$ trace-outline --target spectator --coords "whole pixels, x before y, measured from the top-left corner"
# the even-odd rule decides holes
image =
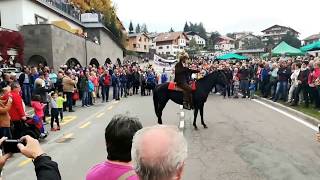
[[[300,92],[302,91],[303,95],[303,98],[305,102],[305,106],[308,107],[309,105],[308,88],[309,90],[308,83],[309,69],[307,68],[308,62],[309,61],[304,61],[301,66],[300,72],[297,79],[298,79],[298,85],[296,90],[294,94],[294,100],[291,104],[292,106],[296,106],[298,105],[299,97]]]
[[[131,155],[132,139],[135,133],[142,128],[142,126],[138,119],[122,115],[119,115],[114,117],[108,125],[105,130],[105,139],[107,151],[108,152],[107,161],[99,164],[90,169],[86,177],[86,180],[106,180],[104,179],[113,180],[118,180],[122,179],[131,180],[139,180],[135,173],[132,166],[131,161],[132,160]]]
[[[168,80],[168,76],[166,72],[165,73],[165,69],[164,67],[161,75],[161,83],[166,83]]]
[[[292,69],[293,71],[290,77],[291,81],[291,83],[288,96],[288,102],[286,103],[291,103],[293,100],[294,96],[294,92],[295,92],[297,88],[299,83],[298,82],[298,77],[300,73],[301,64],[299,62],[298,64],[294,63],[292,65]]]
[[[260,86],[262,95],[265,99],[268,95],[268,89],[267,85],[269,84],[270,80],[270,68],[269,63],[265,63],[262,68],[260,77],[261,79],[261,88]]]
[[[250,97],[249,96],[249,82],[250,70],[249,70],[247,65],[244,63],[243,63],[239,71],[240,87],[243,95],[242,98]]]
[[[59,112],[57,102],[58,97],[57,93],[53,92],[52,91],[51,95],[48,96],[50,104],[51,110],[51,131],[55,131],[60,130],[59,117]],[[57,126],[57,128],[54,128],[54,122],[56,122]]]
[[[41,103],[47,104],[47,105],[44,110],[45,116],[49,116],[48,101],[47,97],[48,95],[48,91],[50,91],[48,86],[47,85],[45,80],[45,76],[43,72],[39,72],[38,77],[35,81],[34,84],[34,89],[33,94],[35,95],[39,95],[41,98]],[[44,117],[43,121],[44,119],[44,123],[45,122],[45,118]]]
[[[19,93],[20,93],[21,89],[19,83],[13,83],[11,86],[12,92],[11,90],[12,102],[12,106],[10,110],[9,109],[9,114],[11,118],[12,126],[12,134],[14,139],[18,139],[21,137],[21,133],[23,126],[24,120],[26,120],[26,116],[23,102],[22,98]]]
[[[70,112],[74,112],[74,110],[72,108],[72,101],[73,101],[72,97],[76,83],[75,82],[71,77],[71,73],[67,71],[65,76],[64,76],[62,80],[63,90],[64,94],[66,94],[67,98],[66,106],[64,107],[64,111],[66,111],[67,106],[69,111]]]
[[[4,88],[11,85],[12,80],[10,78],[10,74],[4,73],[3,76],[3,80],[0,84],[0,88]]]
[[[187,156],[187,143],[183,135],[176,127],[170,126],[162,126],[159,125],[151,127],[145,128],[137,132],[133,139],[132,150],[131,154],[132,154],[133,165],[136,172],[140,180],[165,180],[174,179],[178,180],[182,179],[182,175],[185,163]]]
[[[31,92],[30,75],[30,69],[28,68],[24,68],[24,69],[20,76],[19,77],[19,83],[22,88],[22,93],[23,99],[26,105],[30,106],[31,104]]]
[[[83,72],[80,73],[79,84],[79,89],[82,101],[82,107],[88,107],[88,92],[89,94],[88,85],[88,79],[84,74]]]
[[[111,83],[111,77],[108,70],[105,70],[104,74],[102,75],[102,79],[101,81],[103,82],[102,91],[102,102],[108,102],[109,98],[109,91]]]
[[[9,86],[8,87],[0,89],[0,138],[4,137],[8,137],[10,139],[12,138],[10,126],[10,119],[9,110],[11,109],[12,103],[12,99],[9,94],[11,90]]]
[[[284,60],[280,60],[279,63],[280,66],[278,72],[278,80],[275,97],[273,100],[275,103],[280,97],[280,95],[285,102],[287,100],[288,84],[288,80],[290,77],[291,72],[289,68],[287,66],[286,62]]]

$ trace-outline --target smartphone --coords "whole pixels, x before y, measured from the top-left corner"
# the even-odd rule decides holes
[[[23,143],[19,140],[6,140],[2,143],[1,147],[3,154],[12,153],[20,153],[20,151],[18,147],[17,146],[18,143]]]

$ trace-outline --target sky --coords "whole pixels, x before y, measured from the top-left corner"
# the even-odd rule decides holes
[[[130,21],[132,21],[135,27],[137,23],[146,23],[149,31],[156,32],[164,32],[169,31],[171,27],[176,31],[182,31],[186,21],[195,22],[202,22],[208,32],[218,31],[221,34],[246,31],[252,32],[257,35],[261,34],[261,31],[275,24],[291,27],[301,33],[300,40],[312,34],[320,33],[320,0],[234,0],[113,0],[117,10],[118,16],[128,30]]]

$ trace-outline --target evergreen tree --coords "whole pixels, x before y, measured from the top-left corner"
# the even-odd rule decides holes
[[[144,23],[141,28],[141,32],[148,33],[147,25]]]
[[[186,21],[184,28],[183,32],[184,31],[185,32],[189,32],[190,30],[188,23]]]
[[[171,32],[175,32],[173,28],[171,27],[172,28],[168,31]]]
[[[136,33],[140,33],[141,31],[141,29],[140,24],[137,24],[136,29],[135,28]]]
[[[134,30],[133,26],[132,21],[130,21],[129,28],[129,34],[132,34]]]
[[[284,41],[291,46],[295,47],[296,48],[300,48],[301,46],[301,42],[297,37],[292,34],[288,32],[282,39],[282,41]]]

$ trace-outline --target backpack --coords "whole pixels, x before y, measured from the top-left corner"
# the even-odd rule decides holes
[[[93,92],[94,90],[94,85],[91,80],[88,80],[88,88],[89,92]]]
[[[104,78],[104,85],[108,86],[112,83],[110,83],[110,79],[111,79],[109,75],[105,75]]]

